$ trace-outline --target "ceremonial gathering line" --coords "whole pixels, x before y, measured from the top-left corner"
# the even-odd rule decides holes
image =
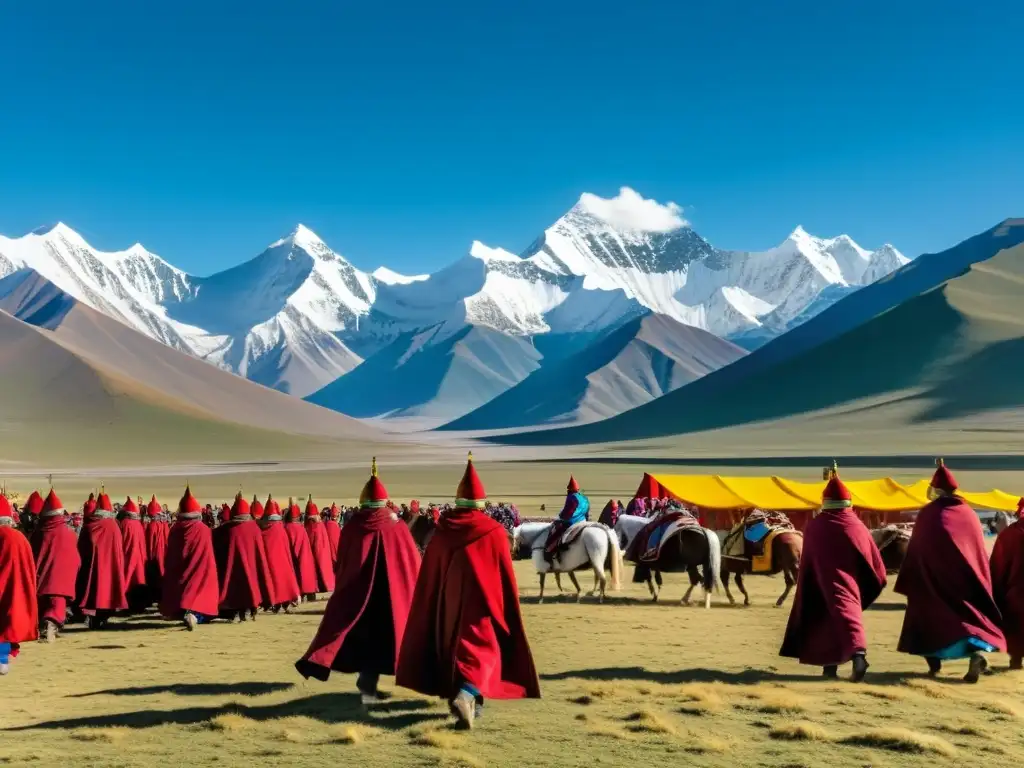
[[[117,512],[105,492],[86,503],[79,521],[64,508],[52,487],[46,498],[30,498],[18,516],[5,495],[0,498],[0,670],[4,675],[25,641],[53,642],[67,622],[82,621],[98,631],[112,618],[157,606],[165,618],[179,621],[190,631],[215,619],[254,620],[258,611],[287,612],[301,600],[332,591],[322,622],[306,654],[294,664],[300,675],[326,681],[332,671],[354,674],[364,704],[377,701],[380,675],[395,675],[397,685],[447,700],[459,725],[470,728],[482,714],[485,699],[539,698],[540,686],[523,623],[512,559],[514,551],[531,557],[539,575],[542,601],[545,574],[568,574],[580,596],[575,570],[592,569],[598,600],[620,585],[623,559],[636,563],[633,582],[646,583],[657,600],[663,572],[686,571],[692,589],[702,585],[707,607],[715,590],[733,574],[746,599],[742,574],[782,572],[786,578],[780,606],[795,584],[796,594],[780,653],[836,677],[840,665],[852,663],[852,681],[866,676],[868,644],[861,615],[886,587],[888,569],[878,542],[855,512],[853,495],[832,467],[818,513],[798,532],[783,514],[755,510],[728,532],[705,529],[700,514],[669,500],[630,505],[629,512],[651,507],[652,517],[622,514],[619,502],[608,502],[597,522],[590,521],[590,502],[571,477],[563,510],[553,522],[522,522],[514,508],[490,506],[470,454],[453,505],[422,510],[416,503],[398,508],[389,499],[374,462],[357,507],[344,513],[334,504],[323,514],[309,498],[304,514],[292,500],[282,509],[273,498],[250,504],[238,494],[217,525],[187,487],[173,517],[153,499],[144,509],[130,499]],[[965,680],[974,683],[988,670],[985,653],[1009,650],[1012,668],[1020,669],[1024,652],[1024,527],[1014,521],[999,535],[989,563],[979,516],[959,495],[955,476],[941,462],[929,485],[932,500],[920,511],[900,553],[895,591],[908,598],[899,651],[924,657],[933,676],[947,660],[968,659]]]

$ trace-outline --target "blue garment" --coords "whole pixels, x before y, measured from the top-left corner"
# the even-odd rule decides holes
[[[564,522],[566,528],[578,523],[589,520],[589,513],[590,507],[589,500],[581,492],[577,492],[568,495],[563,509],[559,516],[559,520]]]
[[[934,653],[926,654],[926,657],[947,660],[966,658],[979,651],[986,652],[994,652],[998,650],[995,647],[984,641],[972,636],[965,638],[950,645]]]
[[[11,647],[11,643],[7,642],[2,642],[0,645],[0,664],[7,664],[9,660],[10,653],[12,649]]]
[[[764,521],[760,521],[744,530],[744,538],[752,543],[758,543],[767,535],[769,531],[767,523]]]

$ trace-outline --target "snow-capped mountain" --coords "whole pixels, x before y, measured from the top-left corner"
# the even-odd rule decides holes
[[[360,271],[302,224],[250,261],[209,277],[192,277],[137,244],[124,251],[102,253],[63,223],[16,238],[0,238],[0,300],[29,276],[42,278],[66,295],[173,347],[264,384],[303,397],[317,391],[375,355],[404,347],[399,364],[435,345],[463,355],[466,343],[451,341],[470,328],[483,328],[521,339],[522,360],[508,360],[508,369],[524,376],[539,365],[530,347],[543,348],[545,360],[565,356],[538,339],[572,340],[573,345],[650,312],[728,338],[771,338],[822,310],[843,295],[894,270],[907,261],[893,246],[867,252],[846,236],[819,240],[798,227],[780,246],[763,252],[734,252],[715,248],[688,225],[677,206],[648,200],[626,187],[610,200],[587,194],[520,255],[474,242],[466,255],[432,275],[405,276],[383,266],[371,273]]]

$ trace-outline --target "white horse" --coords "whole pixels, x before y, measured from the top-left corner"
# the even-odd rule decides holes
[[[1010,513],[999,511],[994,512],[994,527],[997,534],[1001,534],[1009,525],[1016,522],[1016,517]]]
[[[608,586],[614,591],[621,589],[622,554],[616,537],[610,528],[600,523],[590,523],[565,550],[556,557],[553,564],[549,564],[544,555],[544,546],[552,527],[551,523],[525,523],[513,529],[513,548],[528,547],[531,551],[531,558],[539,577],[540,589],[538,603],[543,603],[545,578],[547,573],[568,573],[576,589],[577,600],[581,600],[582,590],[575,576],[574,571],[591,567],[595,578],[595,585],[587,596],[592,596],[599,590],[598,602],[603,602]],[[610,585],[605,572],[607,563],[610,574]]]
[[[711,608],[711,593],[722,586],[721,575],[722,562],[720,541],[713,531],[696,525],[678,530],[671,537],[679,541],[674,549],[663,548],[657,563],[647,566],[654,577],[653,583],[649,574],[646,579],[653,600],[657,602],[662,584],[661,571],[672,572],[686,571],[690,579],[690,585],[680,602],[688,606],[693,589],[700,583],[704,592],[704,607]],[[621,549],[626,550],[635,537],[651,522],[650,518],[628,515],[619,515],[615,528]],[[637,568],[646,567],[638,563]],[[698,572],[698,568],[702,568],[703,574]],[[692,534],[699,533],[699,538]]]

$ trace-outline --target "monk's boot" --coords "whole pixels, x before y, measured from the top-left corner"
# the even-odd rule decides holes
[[[363,671],[357,677],[356,685],[357,689],[360,693],[362,706],[369,706],[381,701],[381,697],[378,690],[379,675],[375,673]]]
[[[238,611],[237,617],[239,622],[246,622],[248,617],[247,611]]]
[[[190,611],[187,611],[184,616],[183,619],[186,629],[191,632],[195,630],[196,626],[198,625],[198,621],[194,613]]]
[[[1009,669],[1012,671],[1018,671],[1024,669],[1024,659],[1020,656],[1011,656],[1010,659]]]
[[[971,655],[969,663],[969,668],[963,679],[966,683],[973,684],[977,683],[981,675],[985,673],[988,668],[988,664],[983,654],[976,652]]]
[[[249,614],[250,618],[252,621],[256,621],[257,611],[255,608],[251,608]]]
[[[838,679],[838,665],[828,665],[823,667],[823,677],[826,679]]]
[[[464,729],[471,730],[473,727],[476,714],[476,698],[470,693],[466,691],[460,691],[458,695],[453,699],[450,705],[451,710],[458,722],[458,726]]]
[[[934,678],[938,676],[942,668],[941,660],[933,657],[927,657],[927,661],[929,669],[928,676]]]
[[[865,653],[858,653],[853,656],[852,663],[852,670],[850,680],[856,683],[862,682],[869,667]]]
[[[56,640],[58,629],[56,623],[50,620],[45,620],[44,633],[40,639],[47,643],[52,643]]]

